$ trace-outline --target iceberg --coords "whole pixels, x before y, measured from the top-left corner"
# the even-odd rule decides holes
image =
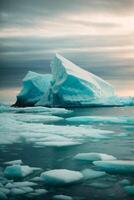
[[[78,107],[85,106],[89,105],[91,101],[104,97],[114,96],[114,90],[112,86],[108,83],[102,79],[87,71],[82,69],[70,61],[58,54],[56,54],[56,55],[52,62],[51,63],[52,74],[52,78],[50,90],[49,94],[47,98],[47,104],[48,104],[53,107]],[[46,101],[46,97],[44,94],[43,96],[37,104],[38,105],[46,106],[45,105]]]
[[[41,74],[30,71],[29,71],[24,78],[23,81],[22,89],[19,94],[18,93],[16,104],[15,102],[14,106],[24,107],[27,106],[31,106],[35,105],[36,101],[37,103],[41,97],[42,96],[47,93],[50,85],[50,83],[52,76],[49,74]]]
[[[56,54],[55,58],[52,60],[51,65],[52,74],[39,74],[31,71],[27,74],[23,80],[23,87],[21,91],[17,97],[17,102],[16,100],[15,106],[23,107],[28,106],[37,106],[60,107],[76,107],[87,106],[103,98],[104,99],[115,95],[114,88],[110,84],[99,77],[79,67],[70,61],[58,54]]]
[[[55,197],[54,195],[52,199],[55,200],[72,200],[74,199],[70,196],[62,195],[55,195]]]
[[[134,117],[128,116],[80,116],[76,117],[70,117],[65,119],[67,122],[75,124],[94,124],[92,123],[98,124],[102,123],[103,124],[118,124],[129,125],[133,125],[134,123]]]

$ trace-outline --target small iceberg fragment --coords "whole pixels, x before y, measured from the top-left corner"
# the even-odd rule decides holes
[[[20,195],[25,194],[25,191],[19,188],[12,188],[11,190],[11,194],[14,195]]]
[[[24,165],[23,166],[19,165],[12,165],[14,166],[10,166],[6,167],[5,171],[4,172],[4,176],[10,179],[22,178],[29,175],[29,174],[33,173],[33,169],[31,167]]]
[[[41,115],[37,114],[39,115],[27,114],[29,115],[17,116],[17,121],[20,121],[28,123],[47,123],[47,124],[61,121],[64,119],[61,117],[50,115]]]
[[[89,185],[96,188],[97,189],[106,189],[111,187],[111,184],[104,183],[98,182],[94,182],[96,183],[90,183]]]
[[[92,179],[100,178],[101,177],[106,175],[106,173],[102,171],[96,171],[92,169],[87,168],[87,169],[82,170],[81,173],[82,173],[85,180]]]
[[[63,195],[55,195],[55,197],[54,195],[52,199],[55,200],[73,200],[73,198],[69,196]]]
[[[45,189],[35,189],[35,192],[37,196],[39,196],[47,193],[49,192]]]
[[[80,153],[75,156],[74,155],[74,159],[84,161],[90,161],[91,162],[101,160],[115,160],[116,158],[114,156],[102,153],[97,153],[91,152],[93,153]]]
[[[124,179],[119,182],[122,186],[126,186],[130,185],[130,181],[128,179]]]
[[[58,147],[63,147],[74,146],[82,144],[79,142],[66,140],[64,141],[55,141],[41,142],[36,142],[36,145],[39,146],[43,146]]]
[[[63,185],[70,184],[81,181],[83,178],[83,177],[82,173],[78,172],[79,171],[75,171],[64,169],[54,169],[56,170],[52,170],[44,172],[41,174],[41,178],[43,179],[46,184],[55,185]]]
[[[4,163],[4,164],[9,165],[19,165],[23,164],[22,160],[12,160],[14,161],[9,161]]]
[[[108,161],[94,161],[93,164],[98,167],[102,170],[103,170],[109,173],[125,174],[134,174],[134,161],[130,160],[110,160]]]
[[[125,186],[124,189],[127,193],[129,195],[133,195],[134,197],[134,185],[130,185],[132,186]]]
[[[5,187],[10,189],[13,188],[17,188],[28,187],[32,187],[37,185],[37,184],[30,181],[23,181],[21,182],[15,182],[6,184],[6,186]]]
[[[28,193],[27,196],[29,198],[36,199],[37,197],[37,199],[41,197],[39,196],[43,196],[49,192],[47,190],[42,188],[43,189],[36,189],[32,192]]]

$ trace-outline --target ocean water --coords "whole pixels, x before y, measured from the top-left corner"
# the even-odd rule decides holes
[[[21,159],[26,166],[42,168],[42,172],[55,169],[65,169],[77,171],[81,171],[85,169],[91,169],[105,171],[95,166],[93,162],[77,160],[73,158],[79,153],[93,153],[91,152],[110,154],[117,158],[117,160],[121,160],[134,161],[134,106],[114,107],[96,107],[76,109],[69,110],[57,108],[32,107],[28,108],[15,108],[1,104],[0,107],[0,180],[4,180],[3,173],[6,167],[5,162],[15,160]],[[34,197],[28,193],[21,195],[16,195],[9,192],[7,195],[8,199],[37,199],[48,200],[52,199],[54,195],[66,195],[70,196],[74,199],[97,200],[109,200],[107,199],[126,200],[133,199],[134,196],[127,193],[122,183],[121,185],[122,180],[126,179],[130,182],[129,185],[134,185],[134,169],[133,172],[121,173],[121,171],[108,173],[104,176],[91,179],[84,179],[77,183],[60,186],[49,185],[43,182],[38,182],[37,186],[32,189],[39,189],[44,188],[48,190],[48,193]],[[17,181],[21,181],[25,180],[28,181],[37,176],[40,176],[41,172],[33,173]],[[5,183],[3,182],[4,188],[9,181],[10,180],[5,179]]]

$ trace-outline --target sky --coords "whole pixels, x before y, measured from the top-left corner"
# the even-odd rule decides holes
[[[134,96],[134,0],[29,0],[25,1],[19,0],[0,0],[0,81],[0,87],[3,92],[3,87],[19,87],[21,84],[21,80],[29,69],[37,72],[46,73],[50,72],[49,64],[51,60],[57,52],[69,59],[83,68],[100,76],[114,85],[119,95],[130,95]]]

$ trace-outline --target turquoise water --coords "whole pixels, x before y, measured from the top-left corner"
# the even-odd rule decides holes
[[[73,110],[41,108],[11,108],[8,106],[0,105],[0,161],[1,181],[3,176],[3,172],[6,166],[3,162],[21,159],[25,165],[28,165],[32,167],[40,167],[44,171],[55,169],[66,169],[80,171],[87,168],[96,170],[100,170],[92,162],[86,161],[79,161],[74,159],[74,156],[79,153],[89,153],[93,152],[109,154],[114,156],[120,160],[127,160],[131,161],[134,160],[134,107],[107,107],[75,109]],[[129,180],[132,186],[134,183],[134,174],[128,172],[127,174],[121,173],[108,173],[104,176],[99,178],[84,180],[78,183],[56,187],[42,183],[38,183],[37,188],[44,188],[48,190],[48,193],[42,196],[36,197],[36,199],[43,199],[47,200],[52,199],[53,196],[57,194],[69,195],[74,199],[99,200],[116,199],[126,200],[133,199],[133,195],[129,195],[124,189],[124,186],[119,182],[125,179]],[[35,197],[30,197],[26,194],[13,196],[9,192],[8,199],[35,199]],[[40,172],[37,174],[31,174],[23,179],[21,180],[29,180],[36,176],[40,176]]]

